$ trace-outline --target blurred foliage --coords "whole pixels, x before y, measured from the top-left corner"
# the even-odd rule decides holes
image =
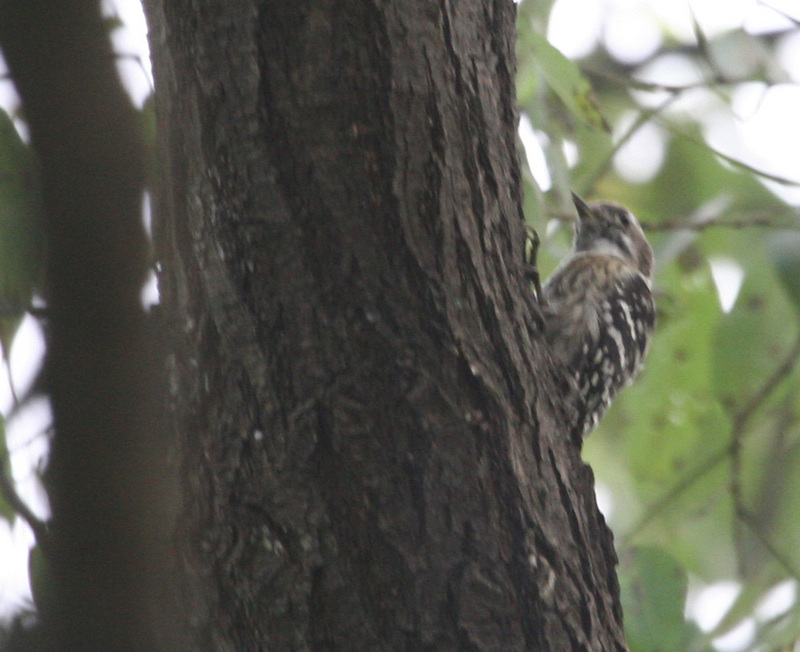
[[[619,63],[600,45],[582,60],[571,62],[543,43],[553,2],[523,2],[519,7],[518,100],[542,147],[552,185],[544,191],[526,169],[526,216],[543,238],[539,266],[546,273],[568,249],[571,232],[569,192],[615,200],[631,208],[644,224],[658,258],[655,282],[659,312],[658,330],[644,372],[636,384],[621,394],[597,431],[587,439],[583,456],[594,468],[598,483],[610,493],[609,522],[615,533],[626,628],[632,651],[712,651],[714,640],[746,622],[754,633],[747,649],[789,649],[800,637],[800,605],[797,600],[800,560],[800,327],[800,213],[768,189],[768,184],[791,183],[716,152],[704,139],[703,114],[677,108],[687,94],[707,93],[707,106],[730,108],[730,97],[741,84],[758,81],[766,88],[789,80],[775,56],[779,34],[752,36],[740,28],[709,38],[695,21],[695,43],[678,43],[666,33],[661,48],[636,65]],[[655,127],[663,140],[663,160],[656,174],[646,182],[629,182],[614,168],[614,155],[643,127]],[[703,633],[687,613],[687,588],[736,581],[742,590],[714,631]],[[638,73],[646,66],[676,52],[693,63],[706,80],[681,87],[644,83]],[[721,262],[741,275],[744,280],[732,309],[724,313],[712,268]],[[774,587],[788,585],[793,601],[776,614],[760,607]]]
[[[41,308],[33,306],[34,294],[43,297],[45,281],[45,233],[42,194],[38,161],[32,149],[23,142],[11,116],[0,108],[0,346],[3,364],[13,400],[10,409],[4,414],[0,414],[0,519],[7,521],[9,527],[13,526],[15,519],[20,518],[27,522],[42,546],[50,542],[46,524],[37,517],[18,493],[14,479],[6,436],[6,421],[16,415],[20,407],[37,393],[36,389],[29,390],[20,401],[15,390],[9,362],[11,348],[25,313],[40,314]],[[42,649],[42,642],[36,629],[36,617],[32,604],[25,602],[10,622],[6,623],[0,632],[0,649],[15,650]],[[37,570],[37,578],[44,574]]]
[[[0,343],[6,356],[24,314],[30,307],[34,291],[41,291],[44,278],[44,227],[41,190],[37,160],[31,149],[23,143],[10,116],[0,108]]]
[[[10,115],[0,108],[0,347],[12,394],[14,389],[9,366],[9,355],[12,343],[24,316],[32,307],[34,292],[43,292],[45,259],[45,240],[40,179],[37,159],[32,151],[22,140]],[[11,522],[15,514],[20,511],[21,503],[14,488],[5,434],[5,417],[0,414],[0,517]],[[14,394],[15,408],[18,402]]]

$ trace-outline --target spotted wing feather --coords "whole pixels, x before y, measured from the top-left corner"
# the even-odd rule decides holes
[[[583,434],[594,427],[607,409],[617,392],[632,381],[639,373],[650,342],[655,320],[655,307],[648,282],[639,272],[616,257],[588,254],[574,257],[563,267],[556,271],[543,287],[544,313],[547,338],[557,356],[566,367],[582,400],[575,422],[576,429]]]

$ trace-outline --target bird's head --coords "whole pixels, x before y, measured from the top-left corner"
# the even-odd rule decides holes
[[[633,265],[648,280],[651,276],[654,259],[653,251],[636,217],[627,209],[617,204],[610,202],[587,203],[573,192],[572,197],[578,213],[573,244],[575,252],[597,253],[616,256]]]

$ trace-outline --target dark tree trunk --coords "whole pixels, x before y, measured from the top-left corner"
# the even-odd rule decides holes
[[[51,536],[45,531],[36,532],[52,573],[36,573],[37,604],[45,630],[36,649],[51,645],[56,650],[150,650],[179,643],[171,635],[175,603],[162,581],[171,564],[170,510],[177,502],[179,486],[166,475],[164,438],[158,421],[160,351],[149,327],[139,297],[147,269],[147,245],[141,218],[144,169],[136,115],[120,84],[108,36],[96,1],[0,0],[0,45],[23,103],[31,138],[40,157],[48,238],[48,328],[50,335],[45,385],[51,396],[55,430],[47,476],[52,511]]]
[[[514,101],[514,5],[510,0],[416,1],[266,0],[146,1],[155,69],[162,182],[157,195],[156,247],[161,267],[162,307],[169,325],[172,422],[181,453],[185,490],[181,537],[185,537],[192,635],[203,650],[434,650],[624,650],[612,540],[594,501],[592,477],[567,435],[557,374],[544,351],[533,299],[522,273],[523,229]]]

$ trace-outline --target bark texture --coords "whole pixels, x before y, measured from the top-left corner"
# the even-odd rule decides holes
[[[523,231],[514,101],[514,4],[508,0],[421,1],[146,0],[156,79],[161,168],[156,227],[163,309],[169,320],[172,423],[180,444],[185,482],[184,530],[192,628],[198,647],[217,650],[625,650],[611,537],[594,501],[592,475],[567,437],[560,377],[545,351],[533,299],[522,274]]]

